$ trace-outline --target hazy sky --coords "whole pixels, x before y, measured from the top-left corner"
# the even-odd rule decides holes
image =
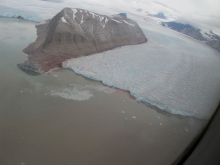
[[[76,7],[88,9],[93,10],[99,13],[99,6],[101,11],[106,11],[106,14],[110,14],[104,9],[113,9],[117,8],[117,11],[122,11],[120,12],[127,11],[134,12],[138,13],[137,9],[142,9],[141,15],[146,15],[146,12],[153,13],[164,12],[166,16],[170,16],[175,17],[177,21],[184,23],[188,23],[198,28],[206,30],[212,30],[216,33],[220,35],[220,7],[219,9],[220,4],[220,0],[0,0],[0,5],[4,5],[8,7],[18,8],[23,10],[24,8],[30,10],[30,6],[36,6],[36,10],[37,12],[40,6],[46,8],[38,14],[45,15],[49,13],[51,17],[60,10],[65,7]],[[54,10],[54,12],[49,12],[49,10]],[[95,5],[89,5],[93,3]],[[35,10],[34,8],[30,11]]]
[[[87,0],[94,3],[100,3],[104,5],[111,5],[119,7],[123,9],[134,10],[139,9],[143,9],[142,13],[146,11],[151,13],[164,12],[165,14],[175,16],[178,21],[185,23],[189,23],[200,28],[208,30],[212,30],[220,34],[220,0]]]

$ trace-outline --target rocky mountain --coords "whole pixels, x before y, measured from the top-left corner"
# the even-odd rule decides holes
[[[17,64],[18,68],[25,70],[29,70],[41,73],[49,70],[53,68],[60,67],[63,61],[71,58],[75,58],[109,50],[118,47],[126,45],[130,45],[139,44],[146,42],[147,40],[141,29],[136,22],[129,19],[123,14],[111,16],[101,15],[96,13],[81,9],[77,9],[65,8],[54,17],[46,23],[36,26],[38,36],[35,42],[31,43],[28,47],[23,50],[28,56],[28,60],[21,64]]]
[[[198,40],[203,41],[208,45],[214,49],[215,49],[220,52],[220,36],[217,35],[211,31],[203,33],[202,33],[200,29],[196,29],[196,28],[190,25],[186,24],[179,23],[175,22],[162,22],[161,25],[165,27],[167,27],[184,34],[189,36],[193,38]]]
[[[167,27],[179,32],[189,36],[195,39],[202,41],[206,41],[206,40],[200,32],[200,30],[195,28],[196,27],[190,26],[192,25],[185,24],[174,22],[162,22],[161,25],[165,27]]]
[[[148,14],[151,16],[163,19],[167,19],[164,14],[163,12],[159,12],[158,14]]]
[[[204,34],[207,39],[210,40],[216,40],[220,41],[220,36],[219,36],[211,31],[207,32],[204,33]]]

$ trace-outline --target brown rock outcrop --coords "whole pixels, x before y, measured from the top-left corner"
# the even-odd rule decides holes
[[[141,29],[137,23],[120,15],[109,16],[101,15],[81,9],[77,9],[65,8],[49,21],[47,23],[36,26],[38,38],[26,48],[23,50],[28,56],[28,60],[21,64],[16,65],[21,69],[28,70],[41,73],[49,70],[53,68],[60,67],[63,61],[69,59],[101,52],[118,47],[126,45],[131,45],[143,43],[147,41],[147,40]]]

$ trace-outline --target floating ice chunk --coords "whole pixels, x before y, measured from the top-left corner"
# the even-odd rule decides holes
[[[159,124],[162,125],[162,123]]]
[[[122,113],[125,113],[123,110]]]
[[[132,118],[135,119],[136,117],[133,112],[132,114]]]
[[[52,90],[51,92],[51,96],[59,96],[66,99],[70,99],[78,101],[82,101],[90,99],[92,97],[93,97],[92,93],[90,91],[86,90],[79,90],[75,88],[73,89],[64,88],[66,89],[58,90]]]
[[[157,116],[157,119],[160,119],[162,117]]]
[[[129,119],[126,117],[124,117],[124,120],[127,121]]]

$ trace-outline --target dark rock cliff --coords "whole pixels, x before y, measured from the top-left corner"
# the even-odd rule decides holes
[[[199,29],[197,29],[190,25],[186,24],[179,23],[175,22],[164,22],[163,21],[162,26],[171,28],[172,29],[179,32],[189,36],[193,38],[201,41],[205,41],[206,40],[200,32]]]

